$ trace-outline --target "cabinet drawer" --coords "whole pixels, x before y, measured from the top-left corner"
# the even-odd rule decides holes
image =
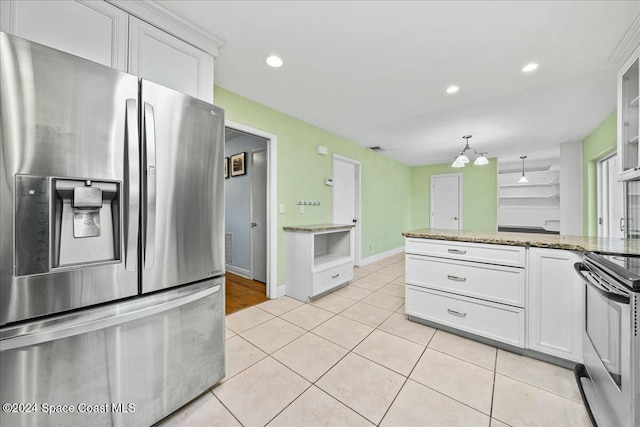
[[[347,282],[353,279],[353,266],[351,262],[341,265],[319,272],[313,274],[313,283],[312,296],[314,296],[331,289],[339,285]]]
[[[405,253],[410,254],[425,255],[432,256],[502,265],[518,267],[525,267],[525,247],[513,246],[473,243],[439,240],[407,238],[406,241]]]
[[[405,310],[407,315],[434,322],[508,344],[523,348],[525,331],[524,322],[524,309],[464,297],[407,285],[406,290]]]
[[[406,284],[421,286],[502,303],[524,307],[525,289],[525,269],[504,266],[483,264],[424,256],[406,255]]]

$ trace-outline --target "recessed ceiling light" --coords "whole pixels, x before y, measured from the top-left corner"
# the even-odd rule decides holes
[[[269,55],[265,60],[268,65],[274,68],[278,68],[282,66],[283,62],[281,58],[275,55]]]
[[[446,90],[447,93],[451,94],[455,93],[459,91],[459,87],[453,85],[449,87]]]
[[[536,63],[531,63],[526,65],[522,68],[522,72],[528,73],[533,71],[537,69],[539,65]]]

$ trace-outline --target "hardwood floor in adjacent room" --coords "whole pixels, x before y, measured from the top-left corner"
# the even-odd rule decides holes
[[[226,300],[226,315],[230,314],[245,308],[258,304],[267,300],[266,293],[266,284],[252,280],[227,272],[225,284]]]

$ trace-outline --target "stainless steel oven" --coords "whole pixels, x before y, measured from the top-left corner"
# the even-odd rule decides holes
[[[640,427],[640,332],[638,307],[640,298],[640,256],[598,253],[586,253],[583,262],[575,265],[576,270],[583,278],[585,290],[584,364],[576,366],[576,378],[584,401],[594,425],[600,426]]]

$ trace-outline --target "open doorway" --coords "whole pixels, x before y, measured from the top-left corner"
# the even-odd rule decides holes
[[[268,139],[232,128],[228,126],[225,130],[225,160],[226,164],[225,189],[225,256],[226,278],[226,300],[227,314],[258,304],[268,299],[268,261],[267,257],[268,233],[267,211],[268,193],[268,163],[267,159]]]

